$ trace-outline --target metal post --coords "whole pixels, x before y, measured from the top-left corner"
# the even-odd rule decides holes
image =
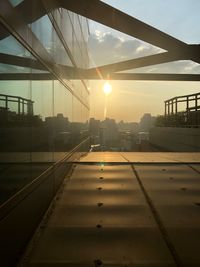
[[[18,100],[18,114],[20,114],[20,102],[21,102],[19,97]]]
[[[170,113],[170,102],[168,100],[168,116]]]
[[[189,116],[189,98],[187,95],[186,100],[186,114],[187,126],[189,122],[189,120],[188,122]]]
[[[195,97],[195,122],[196,126],[195,124],[196,127],[198,124],[198,94],[196,94]]]
[[[175,102],[175,114],[177,114],[178,110],[178,101],[176,97]]]
[[[5,96],[5,105],[6,111],[8,108],[8,98],[9,97]]]
[[[22,113],[24,116],[24,106],[25,102],[24,104],[24,98],[22,101]]]
[[[177,114],[178,110],[178,106],[177,108],[178,101],[176,97],[175,99],[175,117],[176,115],[175,119],[176,127],[179,126],[178,123],[178,116]]]

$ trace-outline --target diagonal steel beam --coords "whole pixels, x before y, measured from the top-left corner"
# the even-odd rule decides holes
[[[29,58],[22,57],[8,54],[0,53],[0,63],[23,67],[36,69],[39,70],[47,71],[49,70],[37,60]],[[57,65],[61,71],[61,73],[68,73],[69,77],[75,75],[76,72],[77,77],[81,75],[82,71],[84,74],[84,70],[77,68],[69,66],[61,65],[62,64],[57,64]]]
[[[47,70],[39,61],[29,58],[17,56],[3,53],[0,53],[0,63],[2,63],[12,65],[19,66],[21,67],[32,68],[40,70]]]
[[[29,24],[39,19],[47,13],[46,10],[43,5],[41,0],[24,0],[18,5],[14,8],[16,12],[16,13],[21,14],[22,17],[23,15],[23,20],[28,24]],[[5,38],[9,36],[10,34],[3,25],[0,24],[0,40]],[[4,12],[7,12],[6,8],[5,10],[4,8]]]
[[[57,64],[39,40],[24,21],[18,12],[14,9],[9,1],[5,0],[0,0],[0,21],[24,47],[39,61],[44,65],[47,70],[51,72],[56,78],[58,80],[62,83],[65,88],[69,90],[74,97],[76,97],[88,110],[88,107],[76,93],[71,89],[69,82],[63,79],[65,72],[65,68]],[[80,75],[79,78],[80,80]]]
[[[102,76],[106,76],[107,75],[115,72],[138,68],[152,65],[165,63],[174,61],[179,60],[187,59],[187,57],[181,57],[177,54],[172,53],[168,52],[164,52],[164,53],[157,54],[138,58],[129,60],[101,66],[94,68],[89,69],[86,73],[90,74],[94,74],[96,71],[100,72]]]
[[[97,22],[124,33],[154,45],[162,48],[168,50],[180,49],[186,45],[185,43],[157,29],[137,19],[126,14],[121,11],[106,4],[101,1],[97,0],[88,0],[84,1],[84,5],[82,0],[70,1],[62,0],[58,0],[61,7],[65,8]]]
[[[61,6],[76,13],[114,29],[144,41],[161,48],[182,56],[185,59],[190,59],[200,64],[200,45],[189,45],[159,30],[151,26],[112,7],[98,0],[90,0],[84,1],[84,6],[82,0],[70,1],[62,0],[58,0]]]
[[[19,5],[15,7],[16,12],[23,15],[24,21],[28,24],[33,22],[37,20],[43,16],[47,14],[47,12],[44,6],[43,2],[49,6],[48,12],[56,8],[62,7],[76,13],[112,28],[119,31],[142,40],[147,42],[151,44],[162,48],[168,50],[184,47],[187,44],[149,25],[114,8],[98,0],[88,0],[84,1],[84,5],[82,0],[77,0],[73,1],[69,0],[54,0],[54,5],[47,4],[53,1],[47,0],[24,0]],[[0,40],[8,36],[8,34],[4,27],[0,26]]]
[[[54,5],[48,5],[48,12],[61,6],[75,12],[113,28],[153,44],[169,50],[171,54],[164,53],[157,55],[153,55],[151,56],[118,63],[101,66],[98,68],[105,75],[109,72],[119,71],[151,65],[164,63],[176,60],[189,59],[200,63],[200,45],[188,45],[144,23],[112,7],[98,0],[88,0],[84,2],[84,6],[81,0],[72,1],[54,0]],[[28,24],[38,19],[47,13],[46,9],[44,7],[43,2],[47,4],[52,2],[52,0],[25,0],[15,8],[18,14],[23,13],[23,18]],[[9,34],[2,28],[0,28],[0,39]],[[88,73],[92,73],[94,70],[90,69]]]
[[[41,17],[47,14],[47,10],[43,5],[48,6],[48,13],[57,8],[62,7],[70,10],[74,12],[82,15],[88,18],[125,33],[162,48],[170,51],[174,51],[179,54],[180,53],[189,59],[193,60],[200,63],[200,47],[197,45],[189,45],[165,33],[160,31],[155,28],[136,19],[98,0],[90,0],[84,1],[84,6],[82,0],[71,1],[59,0],[25,0],[15,8],[18,14],[23,14],[23,18],[27,24],[35,21]],[[4,28],[0,26],[0,39],[4,38],[8,36],[8,34]]]

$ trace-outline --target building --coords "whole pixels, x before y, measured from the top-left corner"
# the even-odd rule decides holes
[[[87,19],[64,8],[56,9],[50,4],[44,1],[3,1],[0,4],[1,21],[0,26],[0,68],[1,72],[0,85],[0,166],[8,166],[7,172],[1,173],[0,188],[0,204],[4,203],[31,182],[48,172],[50,175],[47,183],[42,185],[39,193],[34,196],[34,202],[42,209],[35,211],[33,207],[31,216],[33,224],[28,224],[26,237],[17,245],[18,241],[14,242],[13,248],[15,252],[9,257],[6,251],[1,253],[1,265],[6,267],[11,265],[17,252],[23,245],[33,226],[41,218],[41,214],[45,211],[63,179],[64,172],[69,167],[62,165],[63,161],[68,161],[71,156],[80,155],[89,149],[88,121],[89,111],[89,101],[88,80],[80,77],[76,80],[71,80],[65,75],[79,68],[88,68],[89,60],[87,48],[87,42],[89,34],[89,28]],[[39,205],[39,199],[43,199],[44,205]],[[4,235],[9,243],[9,235]],[[26,220],[24,216],[20,224]],[[4,238],[1,232],[2,242]]]
[[[17,122],[26,120],[25,125],[2,124],[0,135],[4,146],[0,154],[0,202],[0,262],[2,267],[12,267],[18,265],[31,267],[64,266],[96,266],[158,266],[195,267],[200,266],[200,226],[200,204],[199,153],[163,153],[145,154],[124,152],[87,153],[87,157],[81,157],[89,150],[88,123],[88,114],[89,106],[87,84],[87,79],[101,79],[100,70],[106,78],[120,80],[165,80],[200,81],[200,74],[137,73],[123,72],[130,69],[179,60],[191,60],[199,63],[199,44],[188,44],[169,35],[99,0],[0,0],[0,95],[13,95],[16,100],[28,99],[29,108],[14,101],[1,108],[1,120],[10,116]],[[88,18],[163,49],[160,53],[88,69],[87,38],[89,33],[87,19]],[[52,138],[49,143],[46,134],[41,138],[40,132],[44,132],[44,120],[48,117],[59,119],[59,138]],[[117,142],[117,129],[115,121],[106,119],[103,126],[103,142],[110,141],[114,149]],[[67,117],[72,131],[70,140],[67,129],[63,128],[62,123]],[[47,128],[52,137],[55,130],[53,122]],[[56,151],[56,145],[61,145],[63,150]],[[193,10],[199,10],[194,5]],[[36,119],[33,124],[34,115]]]
[[[96,136],[99,135],[100,125],[100,120],[97,120],[93,118],[90,118],[89,125],[89,129],[92,136]]]
[[[114,119],[112,119],[106,118],[105,120],[101,122],[100,137],[100,142],[102,146],[106,147],[106,149],[111,150],[118,147],[119,143],[119,133],[117,125]]]
[[[86,124],[89,112],[89,97],[88,84],[87,80],[81,78],[75,81],[66,78],[64,74],[78,68],[87,68],[89,63],[87,48],[87,41],[89,34],[88,22],[86,18],[65,9],[52,9],[52,6],[44,4],[39,1],[31,2],[33,12],[36,12],[29,17],[23,18],[25,13],[29,14],[29,7],[26,1],[3,1],[4,7],[0,7],[2,11],[2,22],[0,28],[0,50],[2,62],[1,66],[0,95],[0,118],[5,118],[5,107],[8,111],[8,114],[17,114],[15,117],[15,123],[7,125],[1,121],[2,126],[0,130],[1,141],[4,145],[0,147],[4,152],[8,151],[12,151],[11,146],[13,147],[13,152],[23,152],[27,161],[32,158],[32,154],[39,151],[43,153],[45,158],[52,162],[54,150],[56,148],[56,138],[51,138],[51,142],[47,142],[47,127],[51,135],[69,131],[69,122]],[[6,7],[15,19],[11,20],[3,10]],[[70,146],[70,151],[80,144],[80,137],[76,143],[74,139],[74,147]],[[42,9],[47,10],[38,17],[36,13]],[[36,118],[40,118],[40,123],[35,124]],[[24,124],[22,130],[22,121],[27,121]],[[85,136],[86,143],[89,136]],[[6,131],[6,138],[4,134]]]
[[[145,113],[142,117],[140,121],[140,130],[143,131],[149,131],[154,125],[155,119],[156,118],[150,115],[152,114],[148,113]]]

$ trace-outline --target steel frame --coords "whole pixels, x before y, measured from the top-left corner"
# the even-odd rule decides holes
[[[7,0],[0,1],[0,21],[3,25],[0,24],[0,39],[6,38],[9,32],[13,35],[34,55],[37,60],[31,62],[24,58],[18,59],[13,57],[13,61],[15,61],[15,65],[27,67],[28,63],[32,67],[42,70],[47,70],[51,74],[31,74],[33,79],[39,78],[44,79],[54,76],[63,83],[60,77],[64,77],[67,79],[105,79],[109,76],[114,80],[152,80],[195,81],[200,81],[200,74],[153,74],[141,73],[137,74],[133,73],[118,73],[118,72],[152,65],[170,62],[177,60],[191,60],[200,64],[200,44],[195,44],[191,45],[183,42],[120,11],[98,0],[90,0],[84,1],[84,6],[81,0],[72,1],[58,0],[25,0],[15,8],[11,8]],[[168,51],[159,54],[138,58],[116,63],[100,66],[96,68],[86,69],[78,69],[77,66],[69,67],[57,64],[50,58],[45,49],[27,26],[27,24],[35,21],[45,15],[50,13],[57,8],[64,8],[119,31],[161,48]],[[21,79],[29,75],[21,73],[17,74],[6,73],[0,75],[0,79],[10,78]],[[32,37],[37,49],[33,51],[25,35],[28,31]],[[11,55],[6,55],[0,56],[0,63],[8,63],[12,61]],[[7,14],[13,13],[12,18]],[[20,18],[22,13],[24,21]],[[8,33],[4,28],[8,29]],[[64,49],[67,49],[66,44]]]

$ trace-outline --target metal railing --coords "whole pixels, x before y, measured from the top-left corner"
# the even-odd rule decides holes
[[[200,124],[200,93],[196,93],[194,94],[179,96],[169,99],[165,101],[165,114],[164,118],[166,125],[167,126],[171,127],[170,125],[181,127],[198,127]],[[181,105],[185,105],[185,110],[180,110],[180,104],[181,102]]]
[[[9,103],[17,103],[17,113],[20,114],[24,114],[33,115],[33,105],[34,101],[18,96],[2,94],[0,94],[0,103],[1,103],[0,107],[5,109],[8,110],[9,108]],[[24,107],[27,106],[27,109]]]

